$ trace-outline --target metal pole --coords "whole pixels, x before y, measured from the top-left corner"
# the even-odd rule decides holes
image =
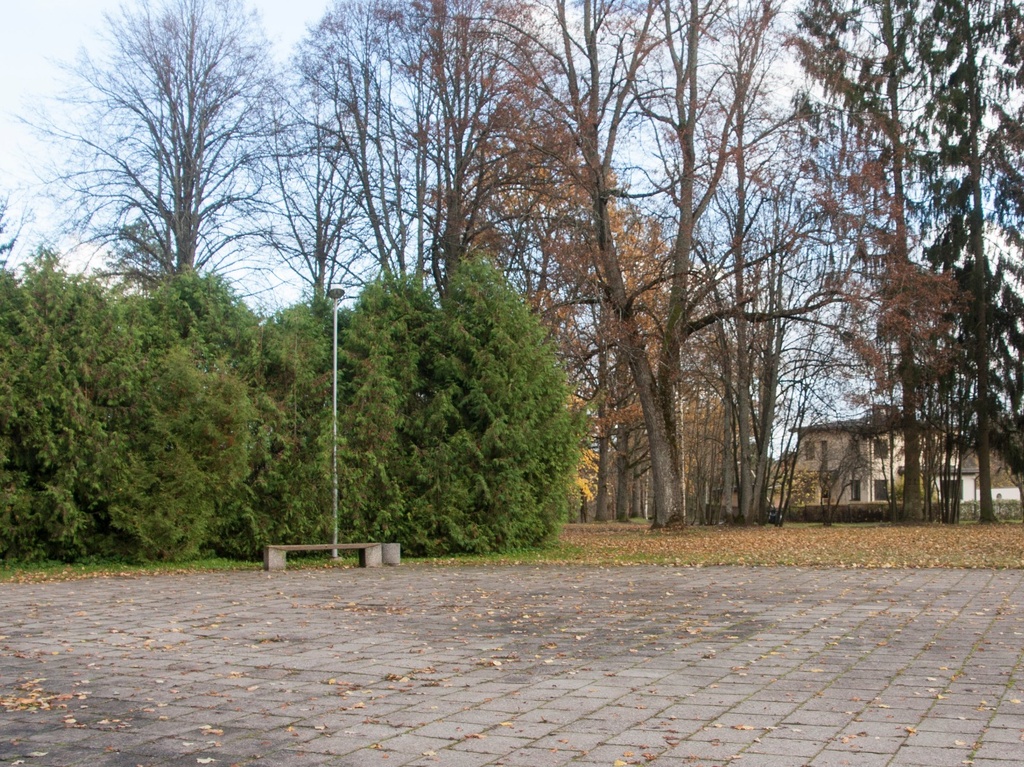
[[[334,298],[333,325],[333,416],[332,463],[333,507],[333,538],[332,543],[336,546],[338,542],[338,482],[337,459],[337,420],[338,416],[337,403],[337,379],[338,371],[337,358],[338,324],[338,299]],[[332,552],[332,557],[336,559],[339,555],[336,547]]]
[[[330,288],[327,293],[333,300],[333,381],[332,392],[333,414],[332,465],[333,524],[333,536],[332,543],[337,547],[338,541],[339,516],[338,509],[338,484],[337,451],[338,394],[338,313],[339,299],[343,297],[344,291],[339,288]],[[332,557],[337,560],[338,552],[336,547],[332,551]]]

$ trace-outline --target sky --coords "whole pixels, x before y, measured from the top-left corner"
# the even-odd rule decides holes
[[[19,118],[31,118],[36,105],[48,100],[61,90],[63,74],[57,62],[72,62],[80,49],[97,50],[96,42],[104,23],[103,13],[115,14],[121,4],[120,0],[4,0],[3,16],[5,32],[0,49],[0,195],[10,197],[10,214],[27,220],[21,227],[18,250],[23,254],[53,237],[52,213],[41,192],[35,170],[43,150],[29,129],[19,122]],[[319,19],[329,4],[329,0],[247,0],[261,15],[267,36],[275,46],[275,53],[283,60],[310,25]],[[132,6],[137,0],[125,0],[125,4]]]

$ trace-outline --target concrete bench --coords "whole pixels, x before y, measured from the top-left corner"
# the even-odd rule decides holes
[[[382,551],[384,545],[379,543],[352,543],[344,544],[283,545],[267,545],[264,550],[264,571],[271,571],[285,570],[287,553],[298,551],[313,551],[354,550],[358,551],[359,567],[376,567],[381,565],[383,560]],[[397,561],[389,561],[389,564],[397,564]],[[397,544],[386,544],[390,547]]]

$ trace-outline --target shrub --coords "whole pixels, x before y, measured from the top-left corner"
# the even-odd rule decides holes
[[[505,551],[539,543],[555,533],[567,516],[569,493],[578,457],[581,421],[568,410],[569,390],[542,326],[491,266],[467,261],[451,276],[448,291],[441,301],[413,280],[389,277],[365,289],[344,338],[345,385],[342,394],[339,454],[342,504],[349,536],[398,542],[411,554]]]

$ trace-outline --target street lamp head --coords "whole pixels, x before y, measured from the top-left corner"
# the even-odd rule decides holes
[[[339,287],[331,287],[327,289],[327,294],[331,299],[336,300],[341,299],[345,294],[344,289]]]

